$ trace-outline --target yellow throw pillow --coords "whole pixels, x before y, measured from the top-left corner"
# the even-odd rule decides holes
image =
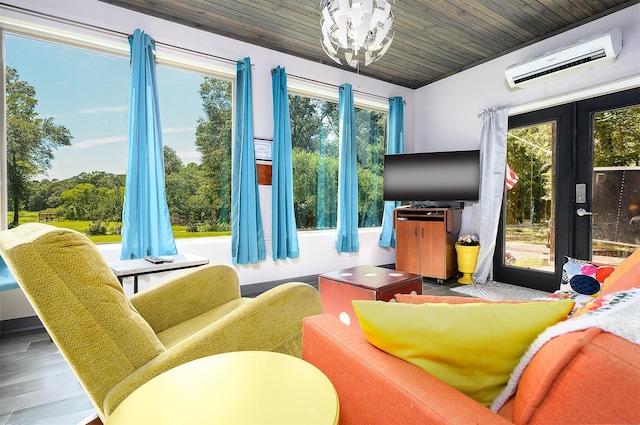
[[[488,407],[507,384],[511,373],[529,346],[542,331],[567,317],[573,306],[573,299],[554,301],[541,301],[512,304],[486,304],[482,303],[462,304],[428,303],[421,305],[359,300],[351,302],[365,336],[370,343],[384,351],[418,366],[433,376],[445,382]]]

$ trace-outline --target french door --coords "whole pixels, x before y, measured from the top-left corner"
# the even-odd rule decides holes
[[[559,288],[564,256],[610,263],[618,263],[640,246],[640,88],[510,117],[507,144],[508,176],[494,258],[494,280],[552,292]]]

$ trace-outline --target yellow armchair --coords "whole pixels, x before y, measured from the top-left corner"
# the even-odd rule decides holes
[[[103,422],[127,396],[146,381],[176,366],[198,358],[224,352],[246,350],[276,351],[301,357],[302,318],[322,313],[321,301],[316,289],[304,283],[289,283],[281,285],[254,298],[241,298],[237,274],[233,268],[222,265],[210,265],[190,270],[127,298],[118,281],[93,243],[85,236],[75,231],[38,223],[28,223],[0,233],[0,253],[52,338],[86,390]]]

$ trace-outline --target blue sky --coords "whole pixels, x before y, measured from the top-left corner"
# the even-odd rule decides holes
[[[122,174],[126,173],[127,163],[127,129],[130,73],[129,59],[7,34],[6,39],[6,65],[17,69],[20,79],[27,82],[36,89],[37,111],[40,117],[53,117],[56,124],[67,127],[73,137],[71,146],[58,149],[47,176],[42,177],[53,179],[65,179],[84,172],[99,171]],[[164,144],[176,150],[185,163],[199,161],[200,156],[194,145],[197,118],[203,116],[201,99],[198,90],[203,77],[198,74],[166,67],[158,66],[158,81]]]

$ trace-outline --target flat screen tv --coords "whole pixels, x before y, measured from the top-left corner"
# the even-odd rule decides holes
[[[453,206],[448,204],[467,201],[479,201],[480,152],[479,149],[469,151],[456,151],[427,153],[393,154],[385,155],[384,162],[383,187],[383,200],[398,201],[406,201],[433,206]]]

